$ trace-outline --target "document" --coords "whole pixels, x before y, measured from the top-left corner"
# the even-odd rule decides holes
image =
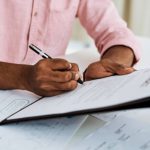
[[[146,70],[135,71],[135,72],[127,75],[119,76],[114,76],[97,80],[85,82],[84,85],[79,85],[77,89],[71,92],[66,93],[58,96],[42,98],[42,99],[29,106],[8,118],[6,121],[9,121],[25,119],[49,117],[51,116],[55,117],[56,116],[63,116],[63,115],[87,113],[99,112],[105,110],[110,110],[119,109],[123,106],[130,106],[134,107],[134,105],[139,103],[143,105],[144,102],[149,102],[150,100],[150,69],[146,69]]]
[[[140,70],[128,75],[118,76],[114,76],[96,80],[92,81],[85,82],[84,85],[79,85],[77,89],[71,92],[66,93],[61,95],[52,97],[42,98],[29,92],[23,91],[19,91],[11,90],[6,91],[0,90],[0,123],[9,122],[18,120],[35,119],[47,117],[57,117],[61,116],[83,114],[92,113],[104,111],[108,111],[116,109],[124,109],[129,106],[134,108],[138,106],[141,107],[145,107],[142,105],[150,105],[150,92],[149,94],[150,88],[150,69],[146,69],[144,70]],[[99,59],[99,56],[96,52],[94,55],[92,50],[84,59],[82,55],[85,55],[85,51],[65,57],[70,61],[79,63],[82,73],[89,63]]]
[[[85,137],[79,142],[73,145],[68,145],[70,146],[65,149],[67,150],[71,147],[72,150],[149,150],[150,148],[150,131],[149,124],[144,124],[136,120],[125,117],[118,117],[114,119],[109,123],[107,123],[94,132]]]
[[[88,116],[80,116],[76,117],[64,118],[54,119],[50,119],[34,121],[18,123],[16,123],[5,125],[0,126],[0,150],[62,150],[72,137],[75,133],[80,127],[87,117]]]
[[[121,111],[109,112],[105,113],[93,114],[93,115],[88,117],[88,118],[73,137],[67,145],[65,150],[69,150],[73,148],[74,146],[74,150],[78,149],[80,150],[80,147],[87,150],[90,146],[92,148],[89,150],[92,150],[99,149],[99,148],[98,145],[101,144],[101,140],[97,140],[98,137],[95,135],[99,134],[99,136],[103,137],[107,137],[111,136],[112,140],[108,141],[107,140],[108,145],[110,144],[113,139],[115,139],[116,145],[115,147],[114,145],[114,149],[117,150],[117,146],[122,150],[128,150],[132,149],[137,150],[145,150],[143,149],[149,150],[150,146],[149,147],[150,143],[149,141],[150,137],[150,126],[149,128],[150,122],[149,118],[150,114],[150,109],[148,108],[145,108],[141,109],[136,109],[125,111]],[[140,131],[136,133],[138,134],[135,134],[131,132],[131,137],[133,138],[129,138],[126,142],[122,142],[118,141],[118,143],[117,143],[116,134],[112,134],[113,127],[114,128],[123,125],[123,123],[126,127],[126,130],[124,130],[127,134],[127,131],[134,130],[133,128],[136,128],[136,132],[138,130]],[[103,134],[98,132],[100,130],[106,130],[106,126],[107,127],[111,128],[111,132],[107,131]],[[105,144],[105,146],[101,148],[100,149],[101,150],[109,150],[109,145],[107,148]],[[84,144],[84,148],[80,145]],[[83,141],[88,143],[82,143]],[[89,120],[88,122],[86,121]],[[92,140],[89,139],[91,138]],[[111,146],[110,149],[111,150]]]
[[[23,108],[26,108],[24,107],[28,106],[33,103],[38,99],[40,98],[40,97],[32,93],[26,91],[16,90],[4,90],[2,91],[1,89],[0,94],[0,122],[3,121],[3,120],[17,112]]]

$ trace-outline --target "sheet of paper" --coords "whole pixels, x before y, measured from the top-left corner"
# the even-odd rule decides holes
[[[8,120],[14,119],[31,117],[38,116],[50,115],[55,114],[59,114],[69,112],[84,110],[99,108],[102,108],[115,105],[124,103],[141,98],[148,97],[150,96],[150,70],[140,70],[142,71],[137,71],[131,74],[122,76],[115,76],[107,78],[92,81],[86,82],[85,81],[84,85],[79,85],[79,87],[75,90],[71,92],[57,96],[54,97],[44,98],[16,114],[9,118]]]
[[[63,150],[64,147],[82,124],[88,116],[78,116],[80,117],[63,118],[55,119],[51,119],[35,121],[26,122],[4,125],[0,126],[0,150]]]
[[[36,95],[26,91],[16,90],[7,90],[9,91],[0,90],[0,122],[2,121],[11,115],[15,113],[25,107],[31,104],[40,98],[40,97]]]
[[[101,113],[92,114],[92,116],[98,118],[96,119],[102,120],[106,122],[111,122],[112,121],[122,114],[124,111],[115,111],[115,112]]]
[[[130,150],[133,144],[135,146],[134,149],[139,149],[136,147],[143,147],[148,149],[149,147],[150,146],[146,146],[150,144],[149,141],[148,143],[150,135],[149,133],[150,127],[150,122],[149,118],[150,114],[150,109],[148,108],[144,108],[142,109],[135,109],[131,110],[110,112],[104,113],[94,114],[88,117],[88,118],[74,136],[71,140],[67,145],[65,150],[69,150],[73,148],[71,147],[76,147],[76,145],[79,145],[86,137],[91,135],[96,131],[101,128],[102,131],[103,127],[105,130],[105,126],[111,124],[111,126],[113,121],[114,123],[114,120],[117,120],[121,122],[126,122],[127,126],[127,127],[132,129],[134,125],[136,127],[136,126],[141,127],[142,132],[140,132],[139,136],[135,134],[136,135],[132,135],[132,139],[130,139],[126,145],[121,149]],[[144,133],[148,138],[148,140],[146,142],[144,135]],[[110,133],[107,132],[105,136],[109,136]],[[140,146],[135,143],[140,143],[141,146]],[[133,125],[131,126],[130,127],[131,122]],[[87,121],[88,119],[88,123]]]
[[[83,139],[79,142],[73,145],[70,145],[70,146],[72,150],[134,150],[149,150],[150,148],[150,129],[148,124],[143,124],[136,120],[124,117],[118,117],[110,122],[109,124],[106,124],[102,127],[101,127],[96,131],[90,134]],[[66,150],[70,150],[68,149],[66,148]]]
[[[104,126],[106,123],[105,121],[98,119],[97,119],[94,117],[90,115],[89,115],[85,122],[82,125],[72,138],[68,143],[65,148],[65,150],[72,150],[72,146],[73,147],[81,143],[84,139],[85,138],[90,134],[96,131],[100,128]]]

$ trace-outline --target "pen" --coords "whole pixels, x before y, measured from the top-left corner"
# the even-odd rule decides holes
[[[32,44],[28,46],[30,47],[29,48],[33,50],[34,52],[38,54],[44,58],[47,58],[52,59],[52,57],[51,57],[47,54],[45,53],[40,49],[36,46]]]
[[[29,48],[39,55],[43,57],[44,58],[54,59],[52,57],[45,53],[39,48],[36,46],[32,44],[28,46],[30,47]],[[83,82],[80,77],[77,81],[78,83],[83,84]]]

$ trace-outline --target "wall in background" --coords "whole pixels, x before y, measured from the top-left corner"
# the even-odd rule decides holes
[[[129,27],[133,30],[135,34],[142,36],[148,36],[150,37],[150,5],[150,0],[119,0],[113,0],[121,15],[126,21],[127,22]]]
[[[142,36],[146,36],[150,37],[150,4],[150,0],[113,0],[117,8],[119,13],[123,19],[127,22],[129,28],[131,28],[136,35]],[[91,38],[89,36],[88,37],[86,32],[80,24],[78,20],[76,20],[74,24],[73,30],[72,39],[76,41],[81,41],[85,43],[86,44],[90,42],[91,42]]]
[[[137,34],[142,36],[146,36],[150,37],[150,0],[130,0],[130,10],[129,25],[132,30]]]

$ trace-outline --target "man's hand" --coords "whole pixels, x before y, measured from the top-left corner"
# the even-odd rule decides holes
[[[33,65],[12,64],[10,63],[0,62],[0,89],[6,90],[9,89],[18,89],[27,90],[35,93],[41,96],[52,96],[60,94],[69,91],[74,90],[77,86],[77,81],[79,78],[79,70],[77,65],[72,63],[67,62],[66,60],[60,59],[42,59],[44,60],[40,60],[37,64]]]
[[[134,67],[133,69],[132,66],[134,62],[134,55],[131,49],[127,47],[123,46],[115,46],[107,50],[107,51],[103,56],[101,60],[96,62],[89,65],[84,74],[84,77],[86,81],[100,78],[108,77],[116,74],[118,75],[122,75],[132,73],[134,71]]]
[[[52,96],[56,95],[69,91],[74,90],[77,86],[77,81],[79,78],[79,70],[77,65],[72,63],[67,62],[66,60],[60,59],[44,59],[40,61],[36,64],[37,65],[32,66],[30,70],[26,75],[25,78],[27,82],[26,81],[26,86],[27,90],[31,91],[39,95],[44,96]]]

